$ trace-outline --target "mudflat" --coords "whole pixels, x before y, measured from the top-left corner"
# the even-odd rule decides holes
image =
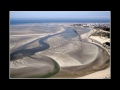
[[[35,24],[27,25],[14,25],[10,27],[10,58],[11,56],[10,63],[10,78],[80,78],[108,68],[110,65],[110,57],[107,51],[99,45],[94,43],[89,42],[88,37],[90,35],[93,33],[93,28],[83,27],[82,26],[78,27],[71,26],[71,22],[70,24],[64,24],[66,23],[62,24]]]

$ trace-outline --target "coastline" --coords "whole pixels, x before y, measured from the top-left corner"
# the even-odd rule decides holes
[[[110,49],[106,48],[104,45],[104,43],[109,42],[110,44],[110,38],[105,37],[101,36],[103,37],[99,36],[95,36],[92,34],[96,32],[97,31],[94,32],[90,35],[88,37],[89,42],[96,44],[100,46],[105,49],[108,53],[110,56]]]
[[[89,32],[82,35],[81,34],[82,39],[86,39],[89,41],[87,42],[93,43],[98,45],[107,51],[110,56],[110,51],[103,46],[103,42],[104,43],[108,41],[110,42],[110,39],[106,38],[105,37],[101,38],[98,36],[93,36],[92,34],[96,32],[98,30],[94,29],[91,29]],[[107,79],[111,78],[110,72],[111,66],[109,66],[109,67],[103,70],[99,71],[96,72],[85,76],[76,78],[77,79]]]

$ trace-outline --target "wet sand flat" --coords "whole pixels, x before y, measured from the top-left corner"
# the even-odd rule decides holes
[[[107,51],[98,45],[87,42],[82,41],[82,39],[87,39],[89,35],[93,32],[90,28],[84,27],[76,27],[78,28],[72,27],[67,27],[72,24],[55,24],[57,25],[51,24],[45,24],[41,25],[37,24],[38,25],[34,25],[28,26],[30,25],[19,26],[19,30],[17,32],[17,26],[11,27],[11,32],[10,34],[12,38],[11,39],[10,43],[11,47],[15,44],[13,43],[22,44],[17,46],[19,46],[12,50],[12,48],[10,49],[11,51],[10,56],[14,58],[14,60],[13,61],[11,57],[10,64],[10,77],[13,78],[47,78],[45,77],[52,78],[79,78],[108,68],[110,64],[110,57]],[[30,41],[31,37],[31,40],[34,36],[34,40]],[[79,30],[79,34],[75,32]],[[20,39],[16,40],[18,39],[14,37],[19,37]],[[21,33],[25,33],[22,31],[24,31],[27,33],[23,34]],[[28,39],[29,42],[24,41]],[[27,28],[27,31],[23,30]],[[13,30],[14,33],[12,33],[12,28]],[[34,32],[33,35],[30,33]],[[74,29],[76,29],[76,31],[73,30]],[[43,35],[42,37],[40,36]],[[25,43],[23,44],[20,43]]]

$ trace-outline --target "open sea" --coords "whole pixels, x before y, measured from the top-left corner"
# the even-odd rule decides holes
[[[83,19],[85,20],[75,19],[71,19],[67,20],[66,18],[66,20],[60,19],[44,19],[34,20],[30,20],[20,19],[22,20],[18,19],[20,20],[10,20],[10,25],[23,24],[37,23],[110,23],[110,20],[106,19],[102,20],[104,19],[98,19],[100,20],[96,19],[90,19],[92,20],[88,19],[90,20],[86,19],[88,20]]]

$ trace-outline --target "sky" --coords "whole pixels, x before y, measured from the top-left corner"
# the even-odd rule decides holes
[[[10,11],[10,19],[110,19],[110,11]]]

